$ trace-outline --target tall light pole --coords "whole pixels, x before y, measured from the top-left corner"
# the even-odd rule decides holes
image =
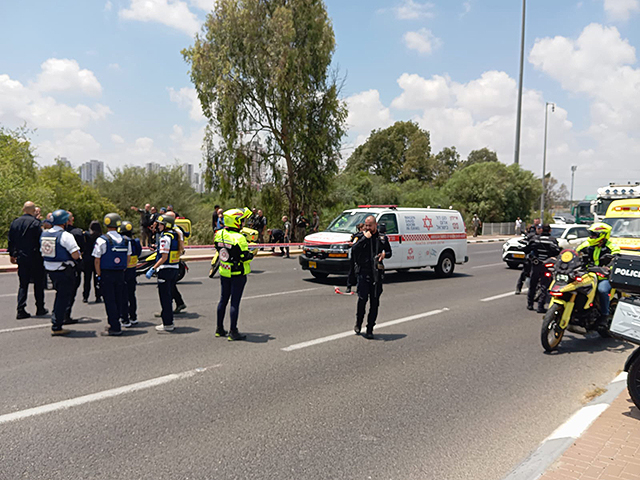
[[[525,24],[526,4],[526,0],[523,0],[522,4],[522,17],[521,40],[520,56],[519,77],[519,84],[517,104],[516,135],[515,144],[514,163],[519,164],[520,143],[521,129],[521,116],[522,104],[523,82],[524,55],[525,43]]]
[[[541,224],[545,223],[544,222],[544,211],[545,203],[544,205],[545,193],[546,158],[547,142],[547,134],[548,112],[548,108],[550,104],[552,107],[552,114],[555,110],[555,103],[550,102],[546,102],[545,107],[545,113],[544,136],[543,161],[542,178],[542,185],[541,206],[540,211],[541,209],[540,220]]]
[[[572,215],[573,213],[573,201],[574,181],[575,173],[577,169],[577,165],[572,165],[571,168],[571,173],[572,171],[571,178],[571,182],[570,203],[570,207],[572,211]]]

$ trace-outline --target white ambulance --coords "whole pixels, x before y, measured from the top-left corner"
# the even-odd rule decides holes
[[[328,230],[306,236],[304,240],[303,253],[298,259],[303,270],[309,270],[315,278],[325,278],[330,274],[347,275],[349,271],[351,239],[359,223],[364,223],[366,217],[372,215],[377,219],[379,230],[385,230],[392,249],[392,257],[384,260],[386,270],[406,271],[410,269],[433,267],[439,276],[447,277],[453,274],[456,263],[461,264],[468,261],[466,228],[461,215],[458,211],[449,209],[413,208],[399,208],[393,205],[361,205],[357,208],[346,210],[330,223]]]

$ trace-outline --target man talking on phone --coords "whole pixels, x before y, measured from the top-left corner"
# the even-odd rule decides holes
[[[367,339],[374,339],[373,330],[377,317],[384,276],[384,270],[383,259],[392,257],[392,252],[387,237],[378,230],[377,223],[374,216],[368,216],[365,220],[363,230],[355,235],[352,251],[358,283],[358,299],[356,317],[356,323],[354,329],[356,336],[360,334],[365,314],[366,304],[370,301],[366,332],[363,336]]]

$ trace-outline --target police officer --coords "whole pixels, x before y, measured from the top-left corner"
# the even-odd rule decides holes
[[[78,290],[80,286],[81,282],[83,267],[83,260],[77,260],[75,263],[75,276],[71,299],[67,308],[65,315],[65,324],[74,324],[78,322],[78,320],[71,317],[72,310]],[[77,244],[80,248],[81,254],[85,249],[85,237],[83,232],[81,229],[74,226],[74,217],[71,211],[68,211],[69,219],[64,230],[72,234]],[[92,260],[89,256],[88,261]]]
[[[44,266],[53,282],[53,286],[56,291],[52,317],[52,336],[63,335],[71,333],[63,328],[65,314],[73,293],[75,274],[75,261],[80,260],[80,249],[73,236],[63,228],[69,219],[67,210],[59,209],[52,213],[50,220],[53,226],[43,232],[40,238],[40,249],[44,262]]]
[[[601,258],[605,255],[617,255],[621,253],[620,248],[610,240],[611,230],[611,226],[605,223],[595,223],[588,229],[590,237],[575,250],[582,254],[587,266],[601,266]],[[606,327],[609,314],[611,285],[607,278],[599,278],[597,289],[599,298],[600,310],[600,317],[598,321],[598,327]]]
[[[136,267],[142,251],[142,246],[140,240],[133,237],[133,224],[125,219],[117,230],[123,237],[130,248],[131,252],[128,261],[127,268],[125,271],[125,293],[120,316],[122,326],[129,328],[138,323],[137,316],[137,303],[136,292],[137,280]]]
[[[225,228],[217,232],[214,241],[215,246],[220,256],[220,265],[221,295],[217,310],[217,325],[215,337],[223,337],[228,334],[224,329],[224,319],[228,302],[231,298],[230,315],[231,319],[228,340],[233,341],[243,340],[247,337],[239,333],[237,326],[239,311],[239,306],[250,269],[250,265],[253,255],[249,252],[247,240],[240,232],[243,220],[251,215],[251,211],[247,209],[232,209],[224,212],[224,220]]]
[[[363,336],[368,339],[373,339],[373,329],[377,318],[378,310],[384,275],[383,259],[392,257],[392,252],[387,237],[378,231],[376,220],[374,216],[368,216],[365,220],[363,230],[355,234],[352,250],[357,278],[358,292],[358,299],[356,317],[356,323],[354,329],[356,335],[360,335],[367,302],[370,301],[366,332]]]
[[[10,225],[8,247],[11,263],[18,265],[19,287],[17,301],[17,319],[25,319],[31,316],[26,310],[27,298],[29,283],[33,282],[36,307],[36,316],[46,315],[49,311],[45,308],[44,301],[45,275],[42,257],[40,253],[40,237],[42,233],[41,222],[36,217],[36,208],[34,202],[28,201],[23,206],[23,215],[15,219]]]
[[[100,236],[96,241],[92,255],[94,259],[96,274],[99,279],[107,317],[108,325],[101,335],[106,336],[118,336],[122,334],[120,316],[125,300],[125,273],[131,253],[131,247],[117,231],[123,221],[118,213],[109,213],[104,218],[104,223],[107,229],[106,234]]]
[[[531,260],[530,255],[525,255],[525,261],[523,265],[523,269],[519,277],[517,282],[515,294],[518,295],[520,294],[526,278],[530,276],[531,272]],[[535,223],[529,228],[524,241],[525,245],[528,245],[533,237],[536,235],[542,235],[542,227],[539,223]]]
[[[158,259],[152,268],[148,270],[145,276],[150,279],[157,270],[157,279],[158,291],[162,310],[161,312],[162,324],[155,327],[158,332],[169,332],[175,330],[172,307],[173,291],[177,282],[180,257],[179,235],[173,230],[175,223],[174,217],[170,215],[162,214],[157,217],[157,229],[159,236],[157,245]]]
[[[539,285],[541,291],[538,300],[537,313],[546,313],[545,305],[548,295],[548,289],[550,282],[550,277],[545,276],[546,270],[544,265],[546,260],[558,254],[561,250],[555,237],[551,236],[551,229],[549,225],[545,225],[536,230],[541,230],[541,233],[534,235],[524,249],[524,252],[530,255],[531,263],[531,276],[530,285],[527,298],[527,310],[534,310],[533,306],[537,289]]]

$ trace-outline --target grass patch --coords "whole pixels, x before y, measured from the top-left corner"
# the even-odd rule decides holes
[[[596,387],[591,390],[586,393],[585,393],[583,401],[584,404],[589,403],[589,402],[605,393],[606,393],[607,390],[603,388],[597,387]]]

